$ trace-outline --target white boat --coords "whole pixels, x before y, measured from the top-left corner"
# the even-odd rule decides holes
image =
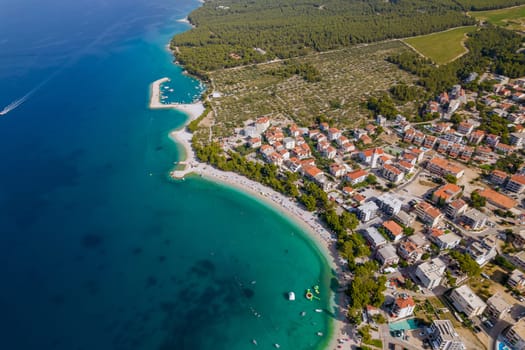
[[[258,345],[257,341],[254,339],[252,339],[252,343],[255,345]]]
[[[277,343],[274,344],[275,348],[280,348],[280,345]]]
[[[324,311],[321,309],[315,309],[315,313],[316,312],[320,313]]]
[[[290,301],[294,301],[295,299],[295,293],[292,291],[288,293],[288,298]]]

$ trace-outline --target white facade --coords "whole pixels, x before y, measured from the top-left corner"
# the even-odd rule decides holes
[[[446,264],[439,258],[435,258],[430,261],[423,263],[417,266],[415,274],[420,280],[422,285],[428,289],[432,289],[436,287],[440,284],[446,269]]]
[[[434,242],[438,245],[440,249],[452,249],[458,245],[461,241],[461,237],[453,233],[448,233],[442,235],[435,238],[434,237]]]
[[[458,334],[455,330],[450,320],[434,320],[431,326],[431,345],[434,350],[462,350],[466,349],[466,348]]]
[[[467,317],[471,318],[475,316],[481,315],[487,306],[467,285],[463,285],[455,289],[454,289],[450,295],[452,302],[457,311],[465,313]]]
[[[372,219],[376,216],[379,209],[377,205],[373,202],[372,201],[366,203],[362,205],[357,208],[357,215],[360,220],[364,222],[370,221]]]
[[[391,215],[395,215],[399,213],[402,207],[402,201],[392,194],[386,193],[377,198],[377,201],[381,210],[385,212],[386,214]]]

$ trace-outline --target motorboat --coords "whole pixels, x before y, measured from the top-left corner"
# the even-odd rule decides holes
[[[295,293],[292,291],[288,293],[288,300],[293,301],[295,301]]]

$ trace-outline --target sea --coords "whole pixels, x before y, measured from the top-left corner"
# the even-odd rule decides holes
[[[0,110],[8,111],[0,119],[0,350],[57,349],[61,350],[152,349],[230,350],[269,349],[279,344],[281,349],[324,349],[334,316],[329,304],[335,276],[317,245],[294,223],[277,210],[237,190],[194,177],[181,181],[170,181],[168,173],[179,159],[178,147],[167,137],[170,131],[182,125],[187,116],[174,110],[148,110],[149,86],[155,80],[169,76],[165,99],[183,103],[198,100],[205,86],[176,66],[166,46],[173,35],[191,28],[181,20],[201,4],[194,0],[1,0],[0,5]],[[304,296],[306,289],[318,284],[320,300],[307,301]],[[296,301],[287,300],[289,290],[296,293]]]

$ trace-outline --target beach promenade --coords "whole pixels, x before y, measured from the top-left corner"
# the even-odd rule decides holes
[[[323,254],[329,262],[332,269],[341,277],[344,262],[339,256],[336,246],[336,239],[321,223],[316,215],[304,209],[299,203],[280,193],[255,181],[249,179],[236,173],[222,171],[198,160],[191,145],[192,135],[185,127],[188,123],[199,117],[204,109],[202,103],[196,103],[186,112],[189,117],[183,127],[169,132],[169,137],[184,148],[185,156],[183,161],[178,161],[176,168],[170,172],[171,179],[183,179],[189,175],[196,175],[211,181],[239,189],[272,206],[292,219],[301,226],[304,230],[318,245]],[[346,311],[347,301],[342,292],[335,296],[332,303],[333,311],[336,316],[333,334],[326,349],[337,349],[346,348],[350,343],[338,341],[349,338],[350,327],[346,320]],[[180,106],[172,105],[172,109]],[[201,105],[202,111],[198,114]]]

